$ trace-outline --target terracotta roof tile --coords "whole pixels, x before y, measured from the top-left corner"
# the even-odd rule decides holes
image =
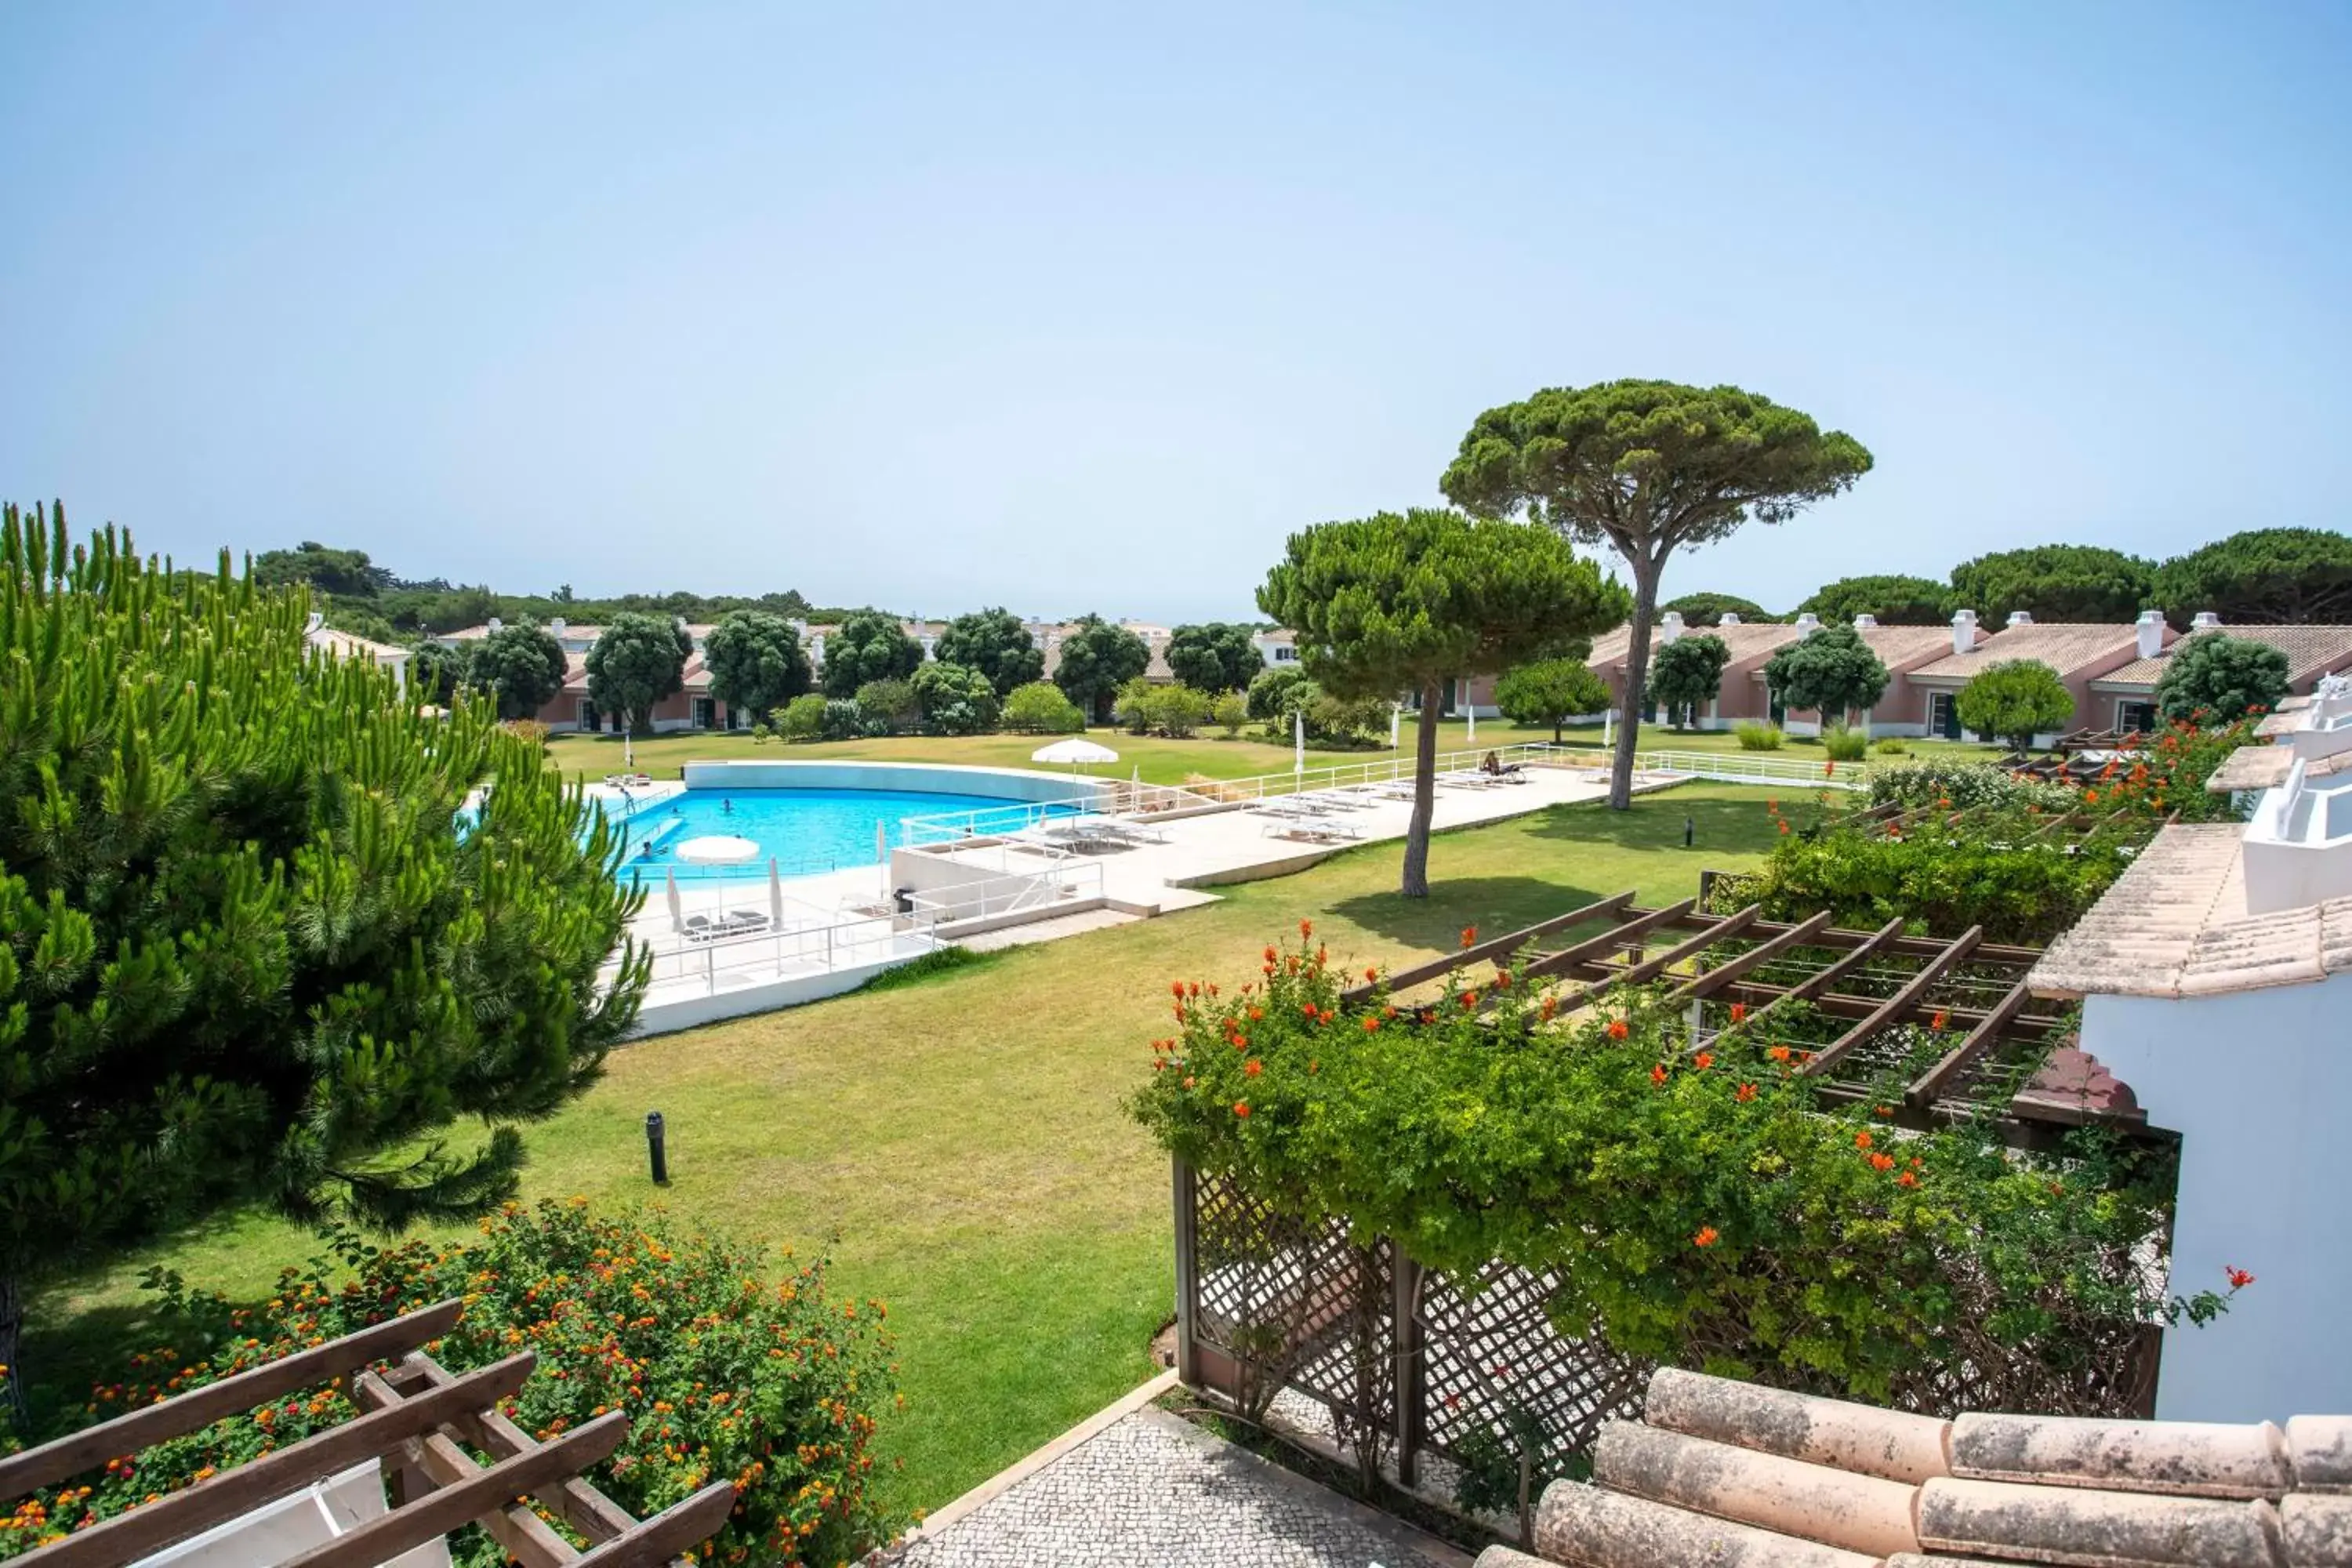
[[[2136,647],[2137,628],[2128,625],[2071,623],[2036,623],[1997,630],[1967,654],[1948,654],[1910,672],[1916,677],[1966,679],[1994,663],[2019,660],[2035,660],[2048,665],[2063,676],[2116,658]]]
[[[1734,666],[1768,656],[1774,650],[1803,635],[1793,625],[1782,623],[1742,623],[1728,626],[1689,626],[1684,635],[1712,635],[1723,639],[1729,650]],[[1596,638],[1589,667],[1622,666],[1630,642],[1630,629],[1622,627]],[[1653,658],[1661,642],[1654,626],[1652,643]]]
[[[2279,648],[2288,658],[2290,681],[2302,685],[2352,663],[2352,626],[2319,625],[2281,625],[2277,626],[2227,626],[2187,634],[2154,658],[2138,659],[2097,678],[2101,685],[2134,685],[2152,688],[2168,667],[2171,658],[2196,637],[2219,634],[2258,642]]]

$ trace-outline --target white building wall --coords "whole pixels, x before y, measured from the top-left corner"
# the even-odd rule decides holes
[[[2243,1268],[2257,1277],[2219,1321],[2200,1329],[2184,1323],[2166,1332],[2157,1413],[2161,1419],[2242,1422],[2352,1410],[2352,1350],[2346,1345],[2347,1302],[2352,1302],[2352,1225],[2346,1196],[2352,1163],[2352,1041],[2346,1038],[2352,976],[2192,1000],[2092,995],[2084,1005],[2083,1046],[2132,1089],[2153,1125],[2179,1131],[2184,1140],[2170,1290],[2180,1295],[2226,1288],[2225,1268]]]

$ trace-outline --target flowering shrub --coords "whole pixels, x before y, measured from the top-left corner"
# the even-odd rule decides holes
[[[1707,1004],[1718,1033],[1691,1050],[1682,1012],[1639,990],[1612,995],[1604,1008],[1566,1020],[1517,968],[1454,973],[1438,1001],[1341,1007],[1341,978],[1305,926],[1297,946],[1267,947],[1259,978],[1232,995],[1190,982],[1176,984],[1173,1035],[1153,1042],[1154,1069],[1131,1108],[1164,1145],[1203,1173],[1228,1175],[1282,1211],[1387,1237],[1423,1266],[1469,1278],[1495,1259],[1559,1279],[1548,1310],[1565,1335],[1600,1334],[1621,1352],[1723,1373],[1881,1399],[1945,1359],[1998,1353],[2072,1368],[2094,1354],[2095,1324],[2211,1318],[2225,1297],[2154,1295],[2133,1253],[2164,1233],[2168,1172],[2147,1168],[2153,1156],[2110,1140],[2079,1136],[2063,1157],[2008,1152],[1985,1125],[1901,1132],[1878,1117],[1874,1098],[1832,1111],[1797,1068],[1840,1024],[1783,1006],[1766,1012]],[[1916,1060],[1934,1060],[1952,1041],[1932,1024],[1913,1032]]]
[[[1874,806],[1893,804],[1907,809],[1932,807],[1963,810],[1990,805],[2016,808],[2037,807],[2045,811],[2064,809],[2075,803],[2072,786],[2021,777],[1990,763],[1959,763],[1925,758],[1906,765],[1874,769],[1869,781],[1868,803]]]
[[[420,1239],[385,1250],[341,1231],[330,1238],[339,1257],[283,1272],[269,1301],[246,1308],[155,1273],[164,1342],[133,1359],[123,1381],[96,1389],[88,1415],[100,1421],[453,1295],[466,1303],[457,1329],[428,1350],[448,1370],[466,1371],[530,1348],[539,1368],[503,1411],[541,1439],[617,1407],[632,1417],[625,1443],[589,1479],[641,1519],[678,1502],[713,1479],[732,1479],[738,1494],[733,1516],[698,1560],[723,1563],[831,1563],[856,1557],[891,1533],[868,1492],[877,1409],[893,1394],[882,1304],[829,1300],[821,1259],[769,1286],[760,1279],[761,1254],[705,1235],[681,1236],[658,1214],[595,1217],[580,1199],[525,1210],[515,1205],[483,1224],[478,1243],[436,1247]],[[289,1397],[107,1465],[102,1475],[38,1494],[0,1522],[0,1560],[353,1417],[354,1406],[331,1388]],[[460,1568],[492,1568],[507,1560],[487,1535],[470,1526],[452,1541]]]

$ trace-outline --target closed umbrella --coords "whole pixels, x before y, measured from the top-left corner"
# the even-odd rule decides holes
[[[879,868],[881,901],[887,902],[890,895],[890,876],[887,826],[878,819],[876,826],[876,858]]]
[[[683,930],[683,915],[680,895],[673,868],[666,867],[667,901],[673,923],[674,931]]]
[[[771,857],[768,863],[772,923],[773,929],[781,931],[783,924],[783,897],[779,867],[775,858]]]

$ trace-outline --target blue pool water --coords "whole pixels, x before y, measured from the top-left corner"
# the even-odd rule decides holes
[[[993,796],[885,790],[800,788],[796,789],[695,789],[638,809],[620,825],[626,843],[621,874],[659,883],[669,871],[685,879],[767,878],[772,857],[782,875],[793,876],[876,864],[876,829],[880,825],[893,848],[901,843],[900,819],[982,812],[997,820],[983,826],[1017,826],[1024,804]],[[761,846],[759,857],[738,866],[712,867],[678,861],[676,846],[706,835],[749,838]]]

